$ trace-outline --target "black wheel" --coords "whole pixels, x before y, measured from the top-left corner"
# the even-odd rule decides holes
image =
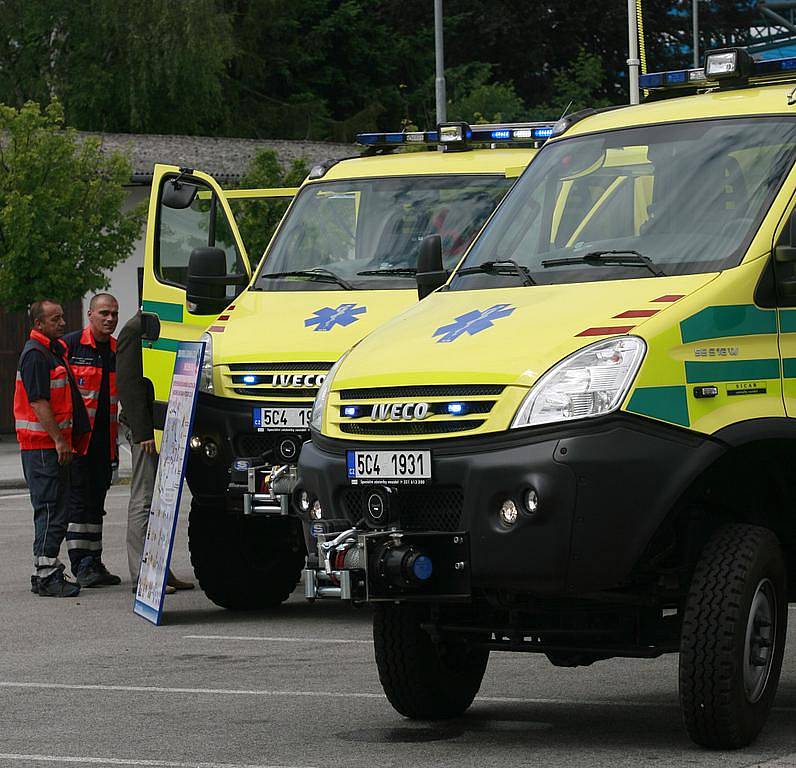
[[[305,560],[306,552],[300,522],[292,517],[264,518],[231,515],[193,500],[189,520],[189,550],[195,575],[208,598],[217,605],[234,610],[254,610],[274,608],[286,600],[298,583]]]
[[[767,529],[755,526],[735,524],[725,526],[716,531],[702,551],[692,579],[686,604],[681,635],[679,679],[681,708],[687,732],[695,742],[708,748],[735,749],[750,744],[763,727],[775,695],[782,665],[787,623],[786,572],[781,547],[775,535]]]
[[[378,604],[375,609],[373,628],[375,655],[381,684],[392,706],[404,716],[415,719],[431,720],[452,718],[460,715],[470,706],[480,687],[490,652],[465,641],[447,639],[434,642],[431,637],[421,626],[428,612],[416,606],[400,604]]]

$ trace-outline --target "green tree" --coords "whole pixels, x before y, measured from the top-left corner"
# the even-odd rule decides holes
[[[236,222],[250,258],[255,263],[262,255],[289,204],[289,200],[280,199],[268,200],[244,200],[232,202]],[[289,168],[285,170],[280,166],[276,153],[270,150],[260,150],[252,160],[246,174],[241,178],[240,188],[249,188],[298,187],[307,175],[308,169],[304,159],[293,160]]]
[[[43,110],[31,101],[19,109],[0,104],[0,282],[0,304],[9,310],[21,310],[34,300],[48,295],[66,302],[107,286],[107,271],[131,253],[142,223],[142,211],[122,213],[121,209],[126,193],[122,185],[130,181],[130,162],[120,154],[103,154],[98,141],[91,137],[81,142],[73,130],[64,128],[62,106],[55,101]]]

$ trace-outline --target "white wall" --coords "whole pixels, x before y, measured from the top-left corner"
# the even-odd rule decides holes
[[[144,256],[146,223],[145,223],[132,253],[129,258],[112,269],[109,274],[110,284],[108,291],[116,297],[119,303],[119,326],[116,334],[138,309],[138,268],[143,266]],[[126,211],[144,201],[148,202],[151,186],[132,186],[127,188],[128,195],[122,209]],[[84,317],[90,298],[90,294],[83,298]]]

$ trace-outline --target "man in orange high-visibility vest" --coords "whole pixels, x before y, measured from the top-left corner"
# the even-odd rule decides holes
[[[78,585],[63,578],[63,566],[57,557],[67,529],[67,502],[70,478],[69,471],[75,449],[85,446],[89,425],[88,418],[66,358],[67,347],[61,339],[65,329],[64,313],[60,304],[52,300],[41,300],[29,307],[33,328],[20,356],[17,373],[14,400],[14,415],[24,474],[29,490],[34,513],[34,574],[31,579],[32,591],[42,596],[75,597],[80,590]]]
[[[112,464],[118,460],[118,397],[116,381],[116,340],[112,335],[118,323],[118,302],[111,294],[101,293],[92,297],[88,311],[88,325],[82,330],[67,334],[64,339],[68,349],[68,359],[90,419],[90,438],[85,455],[76,457],[71,470],[71,485],[68,505],[69,517],[66,539],[72,570],[82,588],[121,584],[121,578],[109,572],[102,561],[102,533],[105,499],[112,480]]]

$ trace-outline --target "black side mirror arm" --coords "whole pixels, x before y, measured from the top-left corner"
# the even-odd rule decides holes
[[[418,298],[421,300],[446,283],[449,277],[449,272],[444,268],[442,257],[441,239],[439,235],[428,235],[421,243],[416,276]]]

